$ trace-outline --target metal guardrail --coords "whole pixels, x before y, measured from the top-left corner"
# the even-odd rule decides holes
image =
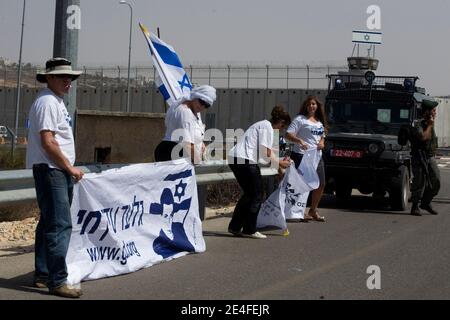
[[[15,205],[21,205],[30,203],[36,200],[33,175],[31,169],[15,170],[0,171],[0,207]],[[204,212],[206,204],[206,186],[209,184],[215,184],[228,181],[234,181],[235,178],[226,161],[210,161],[195,167],[195,171],[198,188],[199,205],[200,211],[200,216],[203,221],[204,218]],[[109,164],[107,165],[99,165],[77,166],[85,173],[99,173],[108,169],[121,168],[130,164]],[[268,167],[261,167],[261,173],[263,177],[273,177],[278,174],[276,169]],[[269,181],[269,188],[273,188],[273,181]]]

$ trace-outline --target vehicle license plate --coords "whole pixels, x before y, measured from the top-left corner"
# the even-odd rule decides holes
[[[362,158],[363,154],[363,151],[355,150],[346,150],[336,149],[332,149],[331,152],[331,156],[335,157],[354,158]]]

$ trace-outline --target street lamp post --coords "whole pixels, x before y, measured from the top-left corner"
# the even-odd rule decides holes
[[[131,4],[130,4],[124,0],[122,0],[118,3],[128,5],[130,9],[130,27],[129,46],[128,66],[128,71],[127,90],[127,95],[126,112],[130,112],[130,71],[131,51],[131,47],[132,31],[133,11]]]
[[[20,98],[21,80],[22,58],[22,46],[23,42],[24,22],[25,16],[26,0],[24,0],[23,3],[23,10],[22,21],[21,36],[20,45],[19,56],[18,75],[17,86],[16,107],[15,120],[14,135],[12,138],[12,153],[11,155],[14,162],[14,157],[17,135],[18,137],[18,124],[19,116]]]

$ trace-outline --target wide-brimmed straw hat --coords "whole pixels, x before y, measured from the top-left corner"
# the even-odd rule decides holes
[[[46,71],[37,73],[36,77],[37,81],[43,83],[47,83],[46,75],[70,75],[73,81],[77,79],[82,73],[82,71],[78,71],[72,70],[71,63],[70,61],[64,58],[52,58],[46,62]]]

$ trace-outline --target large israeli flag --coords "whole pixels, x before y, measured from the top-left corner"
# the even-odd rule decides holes
[[[143,33],[148,44],[153,61],[153,63],[158,73],[158,75],[155,81],[166,102],[170,106],[174,105],[184,97],[189,98],[192,85],[188,76],[185,71],[179,58],[173,47],[165,43],[155,35],[149,32],[147,28],[143,24],[139,23],[139,25]]]

